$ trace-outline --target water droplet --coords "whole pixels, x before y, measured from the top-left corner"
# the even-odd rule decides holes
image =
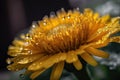
[[[26,37],[30,37],[30,34],[26,34]]]
[[[98,30],[97,33],[100,34],[101,32],[102,31]]]
[[[63,15],[62,20],[65,20],[65,16],[64,17]]]
[[[18,48],[20,49],[21,52],[23,49],[23,47]]]
[[[40,43],[35,43],[37,45]]]
[[[30,50],[27,51],[29,52],[27,53],[32,54],[32,51]]]
[[[24,74],[20,74],[20,78],[23,80],[25,80],[25,75]]]
[[[43,22],[44,27],[46,24],[47,26],[47,22]]]
[[[24,44],[26,47],[29,43],[30,42],[25,42]]]
[[[33,24],[32,27],[33,28],[37,27]]]
[[[26,34],[25,38],[28,39],[32,38],[31,37],[30,34]]]
[[[39,24],[35,21],[33,21],[32,24],[32,28],[34,28]]]
[[[64,8],[61,8],[61,11],[64,12],[65,12]]]
[[[7,61],[8,64],[12,64],[10,63],[12,62],[10,58],[8,58]]]
[[[29,37],[27,36],[24,38],[29,39]]]
[[[49,18],[46,14],[43,18],[43,21],[48,21]]]
[[[80,10],[78,6],[76,9],[78,12]]]
[[[69,16],[66,18],[70,19],[71,15],[67,15]]]
[[[50,11],[50,17],[52,18],[56,16],[55,14],[56,13],[52,11],[51,13]]]
[[[25,39],[25,35],[23,34],[19,36],[23,39]]]

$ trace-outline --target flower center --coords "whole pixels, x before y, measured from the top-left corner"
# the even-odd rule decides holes
[[[61,52],[67,52],[69,51],[78,49],[80,46],[80,45],[85,44],[85,42],[87,38],[85,37],[86,35],[85,36],[84,32],[80,26],[76,27],[78,26],[73,27],[75,26],[72,26],[72,24],[68,23],[64,24],[61,24],[56,26],[50,30],[47,34],[47,41],[45,42],[48,46],[48,48],[45,47],[44,50],[49,54],[55,54]]]

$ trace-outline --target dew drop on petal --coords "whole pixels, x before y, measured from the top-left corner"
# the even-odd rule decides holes
[[[47,22],[43,22],[43,25],[46,26],[47,24]]]
[[[80,10],[78,6],[76,9],[78,12]]]
[[[30,42],[25,42],[24,44],[26,47],[29,43]]]
[[[32,54],[32,50],[30,50],[26,51],[30,54]]]
[[[18,48],[20,49],[21,52],[23,49],[23,47]]]
[[[61,18],[63,19],[61,20],[65,20],[65,16]]]
[[[35,43],[37,45],[40,43]]]
[[[71,18],[71,14],[68,14],[67,17],[69,20]]]
[[[32,28],[35,28],[36,27],[36,23],[34,22],[33,21]]]
[[[12,64],[10,63],[12,62],[10,58],[8,58],[7,61],[8,64]]]
[[[52,18],[56,16],[55,14],[56,13],[52,11],[51,13],[50,11],[50,17]]]

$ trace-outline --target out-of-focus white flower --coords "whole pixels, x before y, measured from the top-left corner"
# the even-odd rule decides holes
[[[95,8],[96,11],[98,12],[102,15],[108,14],[115,15],[120,15],[120,5],[119,5],[112,1],[107,1],[107,2]]]
[[[100,64],[104,65],[109,66],[109,70],[110,68],[111,70],[116,68],[116,67],[120,66],[120,52],[119,54],[115,53],[111,53],[109,58],[107,59],[103,59],[99,57],[95,57],[97,61],[98,60],[100,63]],[[109,53],[110,53],[110,52],[109,51]]]

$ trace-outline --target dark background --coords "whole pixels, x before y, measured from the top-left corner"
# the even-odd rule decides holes
[[[68,1],[66,0],[0,0],[0,71],[6,70],[6,60],[8,56],[7,53],[8,46],[9,46],[16,35],[23,30],[27,29],[28,28],[29,28],[33,21],[37,21],[43,19],[41,18],[45,16],[45,15],[49,15],[51,11],[54,11],[55,12],[61,9],[61,8],[65,8],[65,10],[71,9],[71,6],[70,6]]]

